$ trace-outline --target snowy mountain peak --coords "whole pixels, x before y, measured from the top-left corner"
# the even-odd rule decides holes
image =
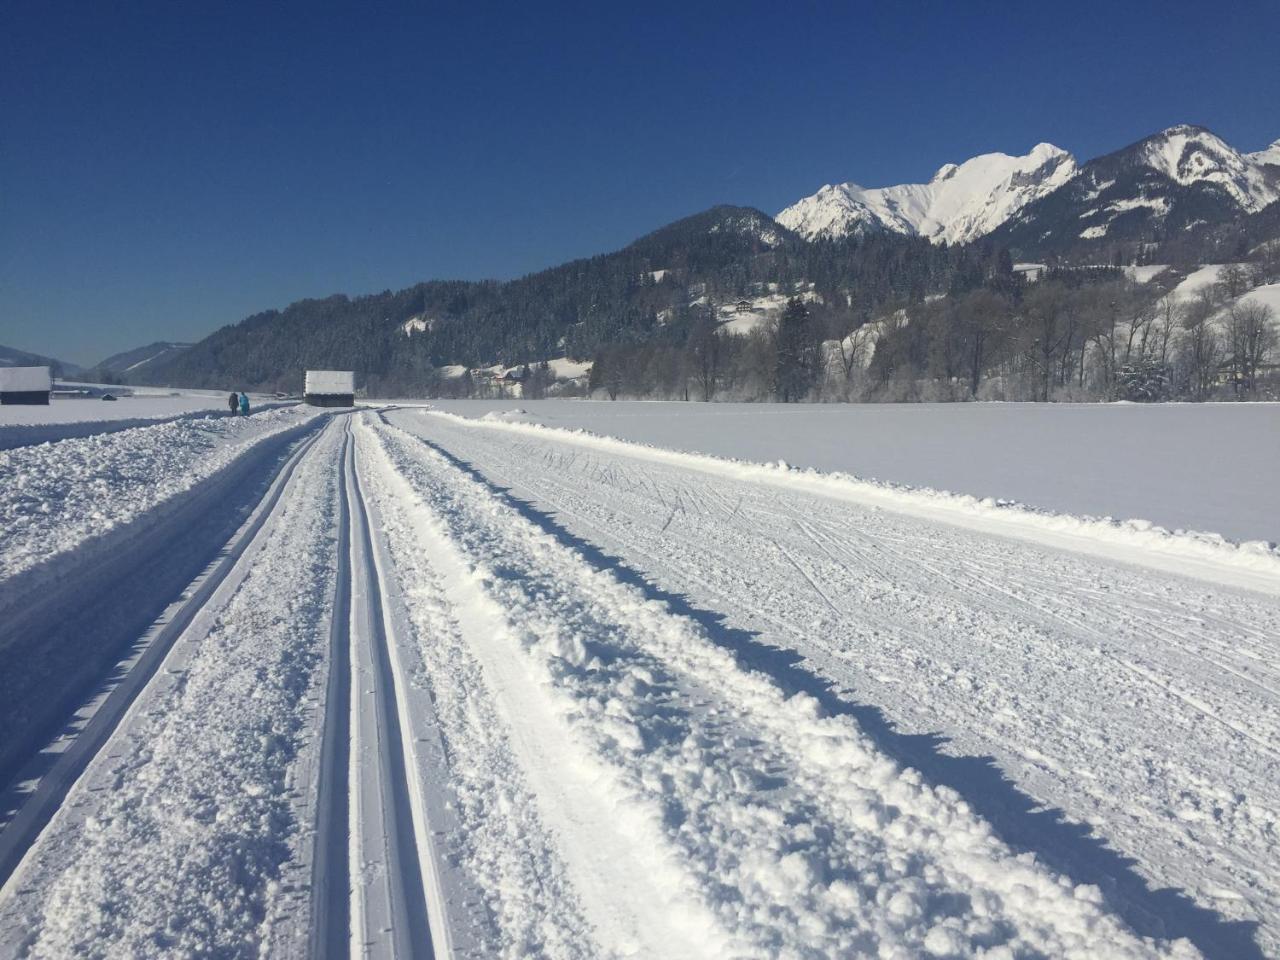
[[[1184,186],[1200,183],[1215,184],[1225,192],[1246,212],[1255,212],[1280,197],[1280,179],[1264,168],[1254,155],[1243,155],[1205,127],[1184,124],[1171,127],[1142,141],[1133,148],[1133,159]]]
[[[905,184],[868,190],[852,182],[825,186],[815,194],[783,210],[776,218],[779,223],[809,238],[845,236],[884,231],[923,236],[935,242],[964,243],[989,233],[1032,201],[1058,188],[1075,174],[1077,164],[1068,152],[1043,142],[1021,157],[997,153],[979,155],[960,164],[943,164],[927,184]]]
[[[1263,166],[1267,165],[1280,167],[1280,139],[1277,139],[1267,148],[1263,150],[1245,154],[1245,158],[1256,165]]]

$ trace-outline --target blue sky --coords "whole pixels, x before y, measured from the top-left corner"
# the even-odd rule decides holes
[[[253,312],[309,296],[394,289],[428,278],[506,278],[620,246],[655,227],[722,201],[756,206],[772,213],[825,183],[852,179],[869,186],[928,178],[939,165],[988,151],[1022,152],[1045,139],[1088,159],[1178,122],[1204,123],[1241,149],[1255,150],[1280,137],[1280,76],[1273,45],[1280,18],[1277,3],[874,4],[507,4],[71,3],[10,0],[0,6],[0,343],[84,363],[156,339],[195,339]]]

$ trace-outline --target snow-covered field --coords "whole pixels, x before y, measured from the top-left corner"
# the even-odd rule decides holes
[[[73,399],[54,397],[48,405],[16,405],[0,407],[0,427],[19,425],[136,419],[160,419],[198,411],[226,411],[225,396],[219,398],[184,395],[174,396],[141,395],[120,397],[114,402],[93,398]]]
[[[561,428],[575,428],[664,447],[760,462],[784,460],[790,465],[972,495],[1011,499],[1039,508],[1078,515],[1146,520],[1165,527],[1220,534],[1232,540],[1280,540],[1280,404],[908,404],[858,405],[707,404],[658,402],[514,401],[439,401],[434,407],[477,418],[490,411],[525,409],[527,420]]]
[[[1017,472],[959,473],[991,450],[1020,457],[1048,493],[1047,432],[1094,435],[1093,458],[1076,478],[1107,468],[1117,490],[1150,483],[1120,439],[1179,429],[1188,443],[1227,433],[1205,457],[1245,455],[1242,421],[1179,407],[1168,421],[1134,420],[1128,407],[1093,408],[1072,428],[1057,411],[975,405],[932,426],[896,408],[733,408],[564,402],[484,418],[496,405],[407,406],[354,413],[276,410],[241,420],[186,420],[0,453],[2,528],[0,671],[27,707],[5,711],[8,753],[0,764],[0,954],[5,956],[912,957],[1260,957],[1280,955],[1280,557],[1273,549],[1039,513],[776,466],[776,461],[1070,508],[998,486]],[[902,467],[937,469],[928,480],[850,461],[849,434],[889,466],[895,434]],[[1155,483],[1148,503],[1191,510],[1190,483]],[[42,664],[81,659],[79,686]],[[1235,514],[1246,539],[1266,536],[1246,509]],[[1202,493],[1219,497],[1229,473],[1220,470]]]
[[[104,401],[98,398],[69,398],[54,397],[48,405],[0,405],[0,450],[23,446],[122,430],[151,423],[204,416],[224,417],[228,414],[225,393],[185,392],[178,395],[140,392],[131,396],[121,396],[115,401]],[[254,408],[280,406],[277,402],[256,398]]]

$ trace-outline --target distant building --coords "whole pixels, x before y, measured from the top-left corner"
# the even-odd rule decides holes
[[[738,314],[746,313],[751,311],[751,304],[749,300],[741,299],[735,303],[735,312]]]
[[[51,372],[49,366],[35,366],[31,367],[0,367],[0,404],[7,405],[23,404],[32,405],[49,405],[52,386]]]
[[[354,405],[354,373],[350,371],[308,371],[305,376],[304,402],[310,405],[325,407],[349,407]]]

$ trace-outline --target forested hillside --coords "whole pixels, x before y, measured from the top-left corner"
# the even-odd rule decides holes
[[[423,396],[438,388],[438,369],[447,365],[517,364],[562,356],[588,360],[608,345],[649,343],[683,346],[702,306],[748,297],[770,283],[789,290],[803,283],[838,325],[851,329],[868,321],[886,306],[1009,280],[1010,263],[988,246],[946,247],[918,238],[884,235],[860,239],[806,242],[754,208],[718,206],[653,232],[620,251],[573,262],[508,282],[431,281],[402,290],[352,298],[344,295],[300,301],[280,311],[269,310],[222,329],[166,363],[152,365],[145,373],[147,382],[297,391],[305,368],[354,369],[372,392]]]

